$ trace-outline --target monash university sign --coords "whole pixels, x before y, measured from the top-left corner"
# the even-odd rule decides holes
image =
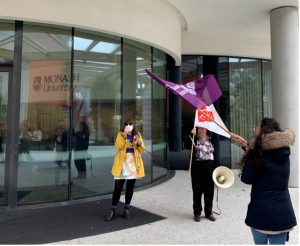
[[[66,61],[31,61],[29,65],[28,92],[28,102],[47,102],[51,103],[64,105],[69,104],[71,94],[76,87],[76,84],[80,83],[80,74],[78,73],[73,75],[73,78],[70,73],[70,63]],[[71,81],[73,79],[73,89]]]
[[[71,79],[71,74],[49,74],[51,75],[37,76],[33,77],[32,85],[33,89],[37,91],[44,90],[44,92],[59,91],[65,91],[70,90],[71,86],[71,82],[72,78]],[[76,82],[80,82],[79,77],[80,77],[79,73],[73,75],[73,81]],[[74,85],[75,89],[76,85]]]

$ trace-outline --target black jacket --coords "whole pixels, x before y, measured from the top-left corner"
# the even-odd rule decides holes
[[[251,194],[251,200],[249,204],[245,223],[249,226],[257,229],[273,231],[279,231],[292,228],[297,224],[288,188],[288,184],[290,172],[290,159],[289,161],[290,149],[288,146],[292,144],[294,140],[294,135],[289,129],[282,132],[275,132],[268,134],[263,137],[263,158],[264,162],[262,168],[258,169],[255,165],[253,153],[245,160],[242,172],[241,179],[242,182],[252,185]]]
[[[77,150],[87,150],[89,145],[89,135],[85,133],[82,131],[78,132],[77,132],[75,136],[76,138],[76,142],[74,150],[76,151]]]

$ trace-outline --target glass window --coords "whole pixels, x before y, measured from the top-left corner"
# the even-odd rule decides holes
[[[7,121],[7,116],[8,96],[8,88],[9,78],[11,75],[9,71],[5,71],[5,69],[2,69],[0,64],[0,205],[4,203],[4,184],[5,166],[6,168],[5,161],[6,137]]]
[[[75,142],[73,159],[71,163],[71,176],[72,180],[71,193],[73,199],[77,198],[88,197],[112,192],[114,183],[111,171],[113,160],[116,150],[114,143],[118,132],[120,128],[121,113],[120,109],[121,99],[121,39],[116,37],[102,34],[100,35],[75,29],[74,46],[74,73],[77,78],[74,83],[73,106],[73,121],[75,138]]]
[[[122,89],[123,93],[123,121],[130,118],[134,120],[138,131],[142,134],[143,139],[145,143],[145,151],[142,155],[145,169],[145,177],[137,182],[137,186],[142,184],[151,182],[152,152],[152,101],[152,92],[151,79],[144,70],[146,68],[151,69],[151,48],[150,46],[133,41],[124,39],[123,46],[123,85]]]
[[[0,205],[4,203],[4,191],[5,159],[6,141],[7,119],[8,93],[8,84],[12,77],[12,65],[14,50],[14,24],[7,22],[2,22],[0,25]]]
[[[230,98],[229,91],[229,58],[225,57],[218,57],[218,83],[222,92],[222,96],[218,99],[214,105],[226,127],[230,130],[230,106],[229,102]],[[231,167],[231,153],[230,149],[231,145],[231,140],[223,136],[215,134],[215,136],[219,142],[219,160],[221,165]]]
[[[272,117],[272,94],[271,67],[271,61],[262,60],[262,74],[263,92],[263,105],[264,117]]]
[[[197,63],[201,60],[197,58],[199,57],[194,55],[192,56],[187,55],[182,57],[182,64],[181,68],[182,78],[182,83],[187,82],[195,80],[195,78],[198,78],[198,74]]]
[[[262,106],[261,62],[260,60],[239,58],[230,58],[229,63],[230,109],[231,109],[230,114],[231,131],[236,133],[242,136],[246,139],[250,139],[255,135],[253,130],[257,123],[261,120],[263,115]],[[240,147],[232,143],[231,148],[232,163],[233,167],[236,167],[237,163],[243,155],[243,152]]]
[[[0,24],[0,64],[3,63],[12,63],[14,54],[14,40],[15,40],[14,24],[12,23],[7,22],[3,22],[1,23]]]
[[[67,200],[68,196],[68,161],[70,141],[68,139],[70,122],[69,121],[71,103],[70,99],[71,83],[71,29],[65,29],[41,25],[35,25],[24,23],[22,65],[19,140],[18,187],[18,204],[24,204],[49,202]],[[75,80],[79,79],[75,73]]]
[[[166,126],[167,122],[166,97],[166,89],[156,84],[152,85],[151,78],[145,73],[144,68],[153,69],[161,78],[166,78],[166,54],[154,48],[148,45],[126,39],[122,43],[120,37],[78,29],[74,29],[74,36],[72,36],[72,28],[23,22],[23,32],[20,105],[19,137],[18,142],[18,154],[17,205],[63,201],[107,194],[113,191],[114,180],[111,174],[112,163],[116,152],[114,143],[125,119],[132,118],[145,143],[145,151],[143,157],[146,177],[136,183],[138,187],[167,175],[167,161]],[[0,180],[0,204],[3,203],[4,171],[5,143],[8,86],[11,77],[14,54],[14,24],[3,21],[0,25]],[[6,66],[10,66],[8,71],[1,69]]]
[[[152,129],[153,153],[152,157],[153,173],[153,178],[154,180],[158,178],[167,174],[167,168],[166,153],[167,149],[166,136],[167,135],[166,128],[167,121],[166,100],[166,89],[157,83],[154,80],[152,88],[153,92],[152,105]],[[153,70],[161,79],[166,79],[166,54],[156,49],[153,49]]]
[[[203,57],[201,56],[183,56],[182,59],[182,82],[183,84],[199,79],[203,74]],[[190,150],[191,148],[191,140],[189,136],[191,130],[194,126],[195,114],[195,109],[193,108],[187,103],[183,100],[181,100],[182,108],[182,148],[185,149]]]

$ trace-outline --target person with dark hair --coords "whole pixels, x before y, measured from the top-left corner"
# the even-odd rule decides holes
[[[193,195],[193,202],[194,220],[199,223],[202,210],[201,202],[202,194],[204,194],[204,207],[205,217],[211,221],[215,221],[216,219],[213,215],[212,209],[213,205],[214,189],[214,184],[212,176],[214,169],[219,165],[215,153],[214,145],[212,142],[212,133],[204,127],[193,128],[192,133],[196,134],[196,138],[194,142],[194,149],[192,157],[191,175]]]
[[[130,118],[124,122],[124,127],[118,134],[115,143],[115,147],[117,148],[117,152],[115,156],[113,165],[111,173],[114,177],[115,181],[115,185],[112,197],[112,204],[109,215],[106,217],[106,221],[111,221],[115,216],[115,210],[120,199],[121,192],[124,184],[126,180],[125,204],[123,217],[128,220],[130,216],[129,210],[131,201],[133,194],[134,187],[136,180],[144,177],[145,175],[143,162],[141,154],[143,153],[145,148],[143,140],[141,136],[134,127],[134,123]]]
[[[89,144],[89,134],[90,136],[88,124],[84,121],[80,121],[79,124],[79,128],[77,132],[75,134],[75,139],[74,156],[74,160],[76,168],[77,168],[78,174],[77,178],[86,178],[86,167],[87,151]]]
[[[55,149],[57,153],[56,162],[59,167],[61,167],[63,163],[67,163],[68,161],[68,151],[72,150],[74,147],[75,138],[75,134],[74,129],[70,130],[68,118],[65,118],[62,126],[58,128],[58,132],[56,136],[55,137]]]
[[[289,129],[281,130],[278,122],[271,118],[265,118],[256,126],[255,133],[255,139],[248,144],[243,138],[236,134],[232,135],[233,139],[242,146],[246,153],[240,163],[241,169],[241,182],[252,185],[251,190],[251,199],[248,208],[245,222],[251,229],[255,244],[284,244],[288,241],[289,233],[297,224],[288,188],[288,184],[290,171],[290,161],[289,157],[291,152],[289,146],[293,144],[295,136],[293,132]]]

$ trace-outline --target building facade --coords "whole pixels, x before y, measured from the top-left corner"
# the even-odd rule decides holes
[[[143,70],[151,69],[162,78],[178,83],[184,83],[208,74],[215,74],[224,95],[215,105],[228,129],[247,138],[252,137],[254,125],[263,117],[275,117],[285,127],[292,128],[298,136],[298,104],[299,77],[298,18],[298,1],[289,0],[289,6],[283,5],[285,1],[253,1],[250,7],[240,5],[239,24],[232,24],[220,9],[205,19],[205,12],[211,12],[222,3],[215,1],[190,1],[188,5],[182,0],[155,0],[150,2],[145,0],[85,1],[58,0],[48,1],[29,0],[23,2],[12,0],[2,5],[0,11],[0,113],[1,134],[0,205],[14,207],[21,205],[72,201],[78,199],[102,196],[112,192],[113,180],[110,171],[115,152],[114,139],[124,120],[132,118],[145,141],[146,150],[143,156],[147,178],[138,181],[137,186],[147,185],[167,176],[169,169],[176,168],[177,162],[184,167],[188,165],[189,144],[187,135],[193,123],[193,110],[150,79]],[[218,153],[222,164],[236,169],[236,162],[242,155],[241,150],[228,139],[218,137]],[[298,186],[298,139],[292,149],[291,186]],[[82,124],[86,124],[89,132],[88,151],[76,147],[76,134],[80,131]],[[79,163],[86,163],[86,175],[80,176]],[[226,8],[231,9],[235,1],[227,1]],[[270,24],[270,33],[264,30],[266,23]],[[254,25],[246,26],[249,21]]]

